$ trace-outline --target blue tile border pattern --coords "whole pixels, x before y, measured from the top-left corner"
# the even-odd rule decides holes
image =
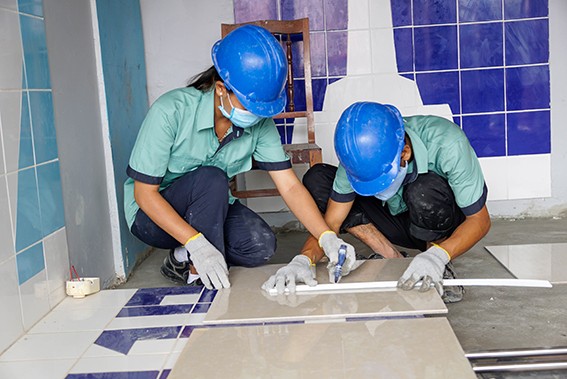
[[[449,104],[457,123],[462,119],[462,126],[479,157],[538,154],[549,154],[551,148],[550,121],[549,27],[548,0],[391,0],[391,5],[397,66],[400,75],[416,81],[424,104]],[[527,120],[535,121],[526,130]]]

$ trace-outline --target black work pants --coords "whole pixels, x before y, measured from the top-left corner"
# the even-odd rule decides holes
[[[389,210],[387,204],[373,196],[356,196],[352,207],[341,227],[340,233],[347,232],[349,228],[364,224],[372,223],[391,243],[408,248],[425,250],[427,242],[436,241],[450,236],[459,225],[465,220],[465,216],[456,203],[454,195],[446,180],[433,172],[421,174],[412,182],[403,186],[403,198],[409,210],[397,215],[392,215]],[[303,183],[314,199],[320,211],[324,214],[330,197],[337,167],[326,164],[318,164],[309,169],[303,178]]]

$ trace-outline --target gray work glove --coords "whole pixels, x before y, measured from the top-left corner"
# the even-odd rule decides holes
[[[433,284],[441,296],[443,293],[443,287],[442,283],[444,270],[446,265],[449,261],[449,255],[441,246],[434,245],[424,252],[416,256],[412,261],[398,282],[397,286],[404,290],[412,290],[418,281],[423,280],[419,291],[422,292],[429,290]]]
[[[275,287],[278,294],[283,294],[286,288],[288,289],[291,294],[295,293],[296,287],[296,283],[302,282],[310,286],[314,286],[318,283],[314,278],[314,272],[311,268],[311,261],[306,255],[296,255],[289,264],[281,268],[264,283],[261,288],[268,292]]]
[[[346,245],[347,247],[346,259],[342,267],[342,276],[346,276],[359,265],[355,265],[356,259],[355,250],[353,246],[345,242],[341,239],[332,231],[328,231],[321,234],[319,238],[319,245],[323,250],[329,261],[327,267],[329,275],[329,282],[334,283],[335,273],[335,267],[338,262],[338,252],[341,245]]]
[[[206,288],[213,289],[229,288],[230,284],[228,277],[228,268],[224,257],[221,252],[217,249],[200,233],[195,238],[190,240],[186,243],[185,247],[189,253],[189,256],[202,281]]]

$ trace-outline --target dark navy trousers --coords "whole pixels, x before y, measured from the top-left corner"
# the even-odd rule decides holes
[[[264,264],[274,255],[276,248],[276,238],[270,227],[261,217],[238,201],[231,205],[228,201],[228,179],[225,173],[217,167],[206,166],[187,173],[160,193],[184,219],[194,228],[201,233],[224,255],[228,265],[233,266],[255,267]],[[143,242],[151,246],[164,249],[172,249],[178,247],[180,243],[160,228],[140,209],[137,213],[131,229],[132,233]]]
[[[341,233],[345,233],[349,228],[359,225],[371,223],[392,243],[403,247],[422,250],[426,250],[426,243],[439,240],[450,236],[466,217],[456,203],[454,195],[446,179],[432,172],[418,175],[413,182],[403,185],[403,198],[409,210],[394,216],[389,211],[388,206],[374,196],[356,196],[351,210],[341,227]],[[321,212],[325,213],[332,189],[337,167],[326,164],[317,164],[307,171],[303,178],[303,183],[315,200]]]

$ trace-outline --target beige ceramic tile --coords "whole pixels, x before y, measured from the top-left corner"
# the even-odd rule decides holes
[[[367,291],[328,293],[315,294],[311,293],[271,296],[260,288],[263,282],[284,265],[268,265],[251,269],[233,266],[230,271],[231,288],[219,290],[204,321],[205,324],[246,323],[305,320],[310,321],[336,319],[343,319],[348,317],[401,316],[409,315],[440,314],[447,313],[447,309],[439,295],[433,290],[424,293],[391,289]],[[368,261],[348,276],[343,277],[342,282],[363,282],[381,280],[386,281],[397,280],[411,259],[393,259],[391,260],[372,260]],[[317,277],[320,282],[328,282],[328,275],[324,265],[319,265],[317,269]]]
[[[475,379],[475,375],[447,320],[439,318],[360,321],[341,323],[295,324],[209,328],[195,329],[167,379],[206,378],[214,377],[235,379],[242,378],[366,378]]]
[[[567,283],[567,243],[556,243],[554,244],[505,245],[501,246],[486,246],[487,250],[503,265],[515,276],[520,279],[534,279],[547,280],[553,283]]]

